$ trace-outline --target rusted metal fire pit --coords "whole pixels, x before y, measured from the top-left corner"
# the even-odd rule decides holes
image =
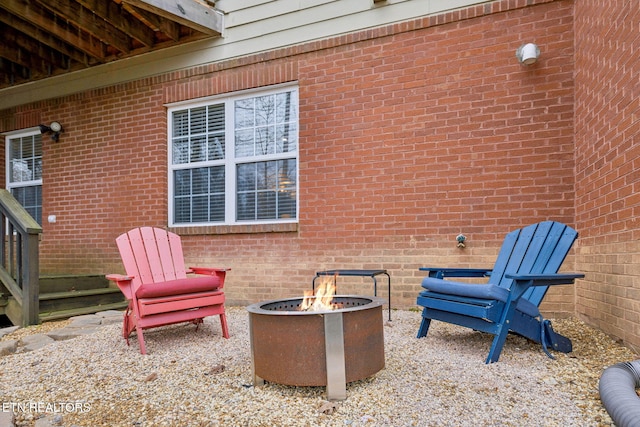
[[[340,308],[320,311],[299,311],[303,298],[295,298],[263,302],[248,306],[250,329],[253,377],[254,385],[262,385],[265,381],[294,386],[327,386],[328,400],[342,400],[346,398],[346,383],[366,378],[381,370],[385,365],[382,306],[385,300],[375,297],[349,296],[335,296],[332,301]]]

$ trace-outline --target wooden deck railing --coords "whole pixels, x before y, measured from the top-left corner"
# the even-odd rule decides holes
[[[42,228],[7,190],[0,189],[0,232],[4,239],[4,245],[0,245],[0,296],[6,299],[11,294],[21,309],[18,313],[5,313],[14,324],[19,323],[23,326],[31,325],[39,323],[39,236],[42,232]]]

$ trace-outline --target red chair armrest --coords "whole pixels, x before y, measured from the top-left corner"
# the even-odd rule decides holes
[[[125,298],[129,300],[133,299],[133,293],[131,288],[133,277],[117,274],[111,274],[104,276],[109,280],[114,281],[118,287],[125,296]]]
[[[133,277],[119,274],[109,274],[105,276],[108,280],[109,280],[117,282],[129,282],[133,280]]]

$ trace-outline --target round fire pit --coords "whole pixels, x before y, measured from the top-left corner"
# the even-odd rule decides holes
[[[266,381],[287,385],[302,386],[326,386],[330,399],[344,399],[346,395],[346,383],[366,378],[381,370],[385,365],[382,309],[383,299],[375,297],[349,296],[334,296],[333,301],[339,308],[321,311],[299,311],[303,298],[295,298],[263,302],[248,306],[254,383],[260,384]]]

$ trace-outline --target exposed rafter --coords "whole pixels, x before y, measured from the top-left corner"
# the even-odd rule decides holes
[[[222,14],[207,3],[195,0],[1,0],[0,5],[0,30],[3,36],[0,40],[0,88],[45,78],[200,39],[221,36],[223,21]]]
[[[216,11],[212,8],[196,0],[122,0],[126,3],[159,15],[198,31],[211,35],[218,35],[222,34],[223,19],[222,14]]]

